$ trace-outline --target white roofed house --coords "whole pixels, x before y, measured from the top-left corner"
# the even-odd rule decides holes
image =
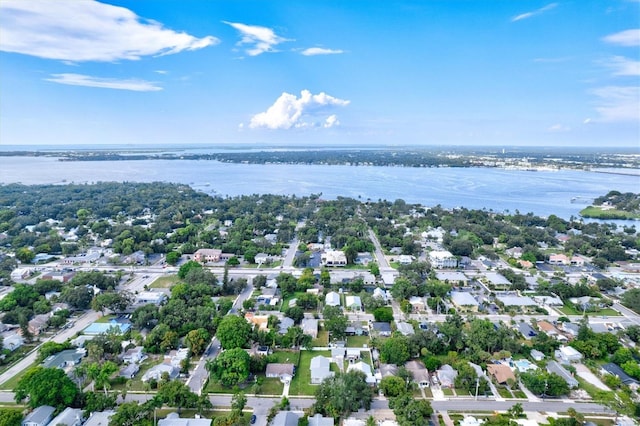
[[[371,385],[374,385],[376,382],[375,376],[373,375],[371,367],[367,364],[361,361],[356,363],[350,364],[347,369],[347,372],[354,370],[363,372],[365,375],[365,382]]]
[[[321,254],[321,263],[325,266],[347,266],[347,259],[345,254],[343,251],[335,250],[328,250]]]
[[[84,421],[83,410],[67,407],[50,422],[47,426],[81,426]]]
[[[555,352],[555,356],[558,361],[563,364],[568,364],[581,361],[583,357],[581,353],[574,348],[570,346],[562,346],[557,350]]]
[[[426,305],[425,300],[423,297],[415,296],[411,296],[409,300],[409,303],[412,307],[412,311],[416,312],[420,312],[425,310],[426,309]]]
[[[311,384],[320,384],[326,378],[331,377],[335,374],[330,371],[330,359],[326,357],[322,356],[317,356],[311,359],[310,367],[311,379]]]
[[[471,293],[467,292],[451,291],[451,301],[456,307],[472,311],[478,311],[479,303]]]
[[[458,263],[457,258],[448,251],[442,250],[435,250],[428,253],[428,257],[432,267],[440,269],[447,268],[456,268]]]
[[[136,294],[134,302],[134,306],[138,306],[142,305],[151,304],[158,306],[162,304],[163,302],[167,300],[167,296],[165,293],[158,291],[143,291]]]
[[[327,293],[325,297],[325,305],[330,306],[340,306],[341,302],[340,301],[340,295],[337,293],[332,291],[332,292]]]
[[[301,327],[303,331],[304,334],[309,335],[313,338],[317,338],[318,332],[318,319],[312,318],[303,318],[301,322]]]
[[[362,305],[361,298],[358,296],[347,295],[345,298],[345,302],[346,308],[347,308],[353,311],[361,311],[362,309]]]

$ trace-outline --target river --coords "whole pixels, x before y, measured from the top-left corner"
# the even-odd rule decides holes
[[[100,181],[137,182],[162,181],[188,184],[195,189],[211,194],[226,196],[265,193],[302,196],[321,193],[323,198],[352,197],[363,201],[383,199],[392,201],[398,199],[427,206],[440,205],[446,208],[462,207],[507,212],[533,213],[542,216],[554,214],[566,219],[578,215],[579,211],[595,198],[613,190],[624,192],[638,192],[640,188],[640,176],[589,172],[576,170],[542,171],[509,170],[494,168],[431,168],[266,164],[239,164],[200,160],[166,160],[62,162],[50,157],[0,157],[0,183],[46,184],[79,183],[91,183]]]

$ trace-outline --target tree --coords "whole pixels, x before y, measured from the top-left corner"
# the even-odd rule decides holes
[[[125,290],[120,292],[103,292],[95,295],[91,303],[91,308],[96,311],[101,311],[104,315],[106,308],[117,313],[125,311],[133,302],[133,295]]]
[[[383,392],[386,397],[391,398],[398,396],[407,391],[407,383],[401,377],[395,376],[386,376],[381,380],[380,384],[380,388]]]
[[[366,383],[364,373],[355,370],[345,373],[338,373],[334,376],[326,379],[321,383],[316,391],[315,411],[326,416],[339,417],[347,417],[352,411],[357,411],[361,408],[368,410],[370,408],[373,395],[370,386]]]
[[[49,405],[60,409],[75,405],[80,394],[80,391],[76,385],[65,373],[62,369],[54,368],[45,368],[41,366],[37,366],[30,369],[20,378],[15,389],[14,388],[16,402],[19,403],[28,397],[27,405],[34,408],[44,405]]]
[[[251,332],[251,325],[242,317],[235,315],[226,315],[221,321],[217,330],[216,335],[223,349],[243,348],[249,343]]]
[[[109,380],[112,374],[118,371],[118,367],[115,363],[110,361],[107,361],[103,363],[95,362],[88,364],[86,368],[87,376],[94,381],[94,385],[99,388],[102,387],[105,395],[107,395],[107,391],[110,386]]]
[[[213,360],[208,360],[206,366],[214,380],[218,381],[224,386],[231,387],[243,382],[249,377],[250,367],[250,356],[246,351],[240,348],[235,348],[224,351]]]
[[[391,307],[382,307],[375,309],[373,313],[375,320],[375,321],[382,322],[389,322],[393,321],[393,311]]]
[[[286,317],[293,319],[295,324],[300,324],[300,323],[304,317],[304,311],[302,307],[298,306],[294,306],[287,308],[284,313]]]
[[[636,288],[626,291],[622,296],[622,303],[627,307],[633,310],[638,313],[640,313],[640,288]]]
[[[391,364],[402,365],[410,359],[411,355],[409,351],[409,347],[407,337],[402,336],[387,338],[380,347],[380,357],[382,362]]]
[[[22,248],[18,249],[16,252],[16,258],[21,261],[19,262],[26,263],[31,263],[35,257],[35,253],[29,249],[25,247]]]
[[[198,400],[198,395],[192,392],[187,385],[178,380],[171,380],[161,385],[157,394],[161,401],[165,404],[172,407],[176,407],[179,414],[182,408],[195,408]]]
[[[231,405],[232,411],[236,413],[239,417],[242,413],[242,411],[246,405],[247,401],[247,398],[244,393],[240,392],[238,392],[233,394]]]
[[[21,426],[21,422],[23,417],[21,411],[14,409],[4,408],[0,410],[0,425],[7,426]]]
[[[348,324],[348,319],[342,312],[340,307],[329,306],[325,306],[323,311],[324,321],[324,327],[329,333],[332,339],[341,339],[345,337],[346,328]]]
[[[67,303],[73,308],[79,310],[84,310],[89,307],[93,297],[93,291],[90,287],[82,286],[75,287],[71,286],[67,286],[63,288],[60,297],[62,301]]]
[[[201,264],[195,261],[191,260],[181,265],[178,271],[178,276],[180,279],[184,279],[187,275],[191,269],[202,268]]]
[[[397,420],[400,426],[427,426],[429,418],[433,412],[433,409],[428,401],[421,399],[415,399],[408,391],[396,397],[391,399],[388,406],[393,409]]]
[[[177,264],[181,257],[180,253],[173,251],[167,253],[165,258],[167,264],[174,266]]]
[[[207,330],[203,328],[198,328],[187,333],[185,337],[185,341],[190,350],[191,355],[201,355],[204,351],[210,340],[210,336]]]

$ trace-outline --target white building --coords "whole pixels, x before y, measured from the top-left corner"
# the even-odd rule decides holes
[[[343,266],[347,265],[347,261],[345,253],[343,251],[335,250],[328,250],[321,254],[321,261],[324,266]]]
[[[457,258],[448,251],[444,250],[438,250],[429,252],[429,260],[433,268],[456,268],[458,263],[457,262]]]

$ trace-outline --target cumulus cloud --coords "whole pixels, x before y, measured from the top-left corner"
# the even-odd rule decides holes
[[[295,95],[284,92],[265,112],[259,113],[252,117],[248,127],[253,128],[282,129],[309,127],[323,127],[327,128],[339,125],[338,117],[334,114],[330,114],[335,107],[340,107],[348,105],[350,101],[333,97],[323,92],[316,95],[311,94],[308,90],[302,90],[299,98]]]
[[[120,79],[102,78],[80,74],[66,73],[54,74],[46,80],[52,82],[68,85],[124,90],[141,92],[158,91],[162,90],[161,87],[152,82],[136,79]]]
[[[600,115],[598,121],[609,122],[640,122],[640,87],[636,86],[607,86],[592,90],[592,94],[596,96],[599,100],[598,104],[595,109]]]
[[[345,53],[341,50],[331,49],[316,47],[312,47],[314,48],[308,48],[302,51],[301,54],[305,56],[325,55],[340,54]]]
[[[514,22],[530,18],[544,13],[557,7],[557,3],[551,3],[541,8],[531,11],[520,14],[512,18],[511,21]]]
[[[1,0],[0,5],[0,26],[2,33],[0,40],[0,50],[56,60],[75,62],[93,61],[110,62],[121,60],[137,60],[145,56],[168,55],[190,50],[196,50],[219,43],[218,39],[212,36],[198,38],[183,32],[177,32],[163,27],[159,22],[143,19],[127,8],[110,5],[91,0],[33,0],[29,1],[17,0]]]
[[[275,51],[274,46],[289,40],[279,36],[271,29],[266,27],[249,25],[223,21],[237,30],[241,33],[241,39],[238,43],[238,45],[250,45],[245,51],[249,56],[256,56],[266,52],[271,52]]]
[[[640,29],[631,29],[612,34],[604,37],[603,40],[606,42],[623,46],[631,47],[636,46],[640,46]]]

